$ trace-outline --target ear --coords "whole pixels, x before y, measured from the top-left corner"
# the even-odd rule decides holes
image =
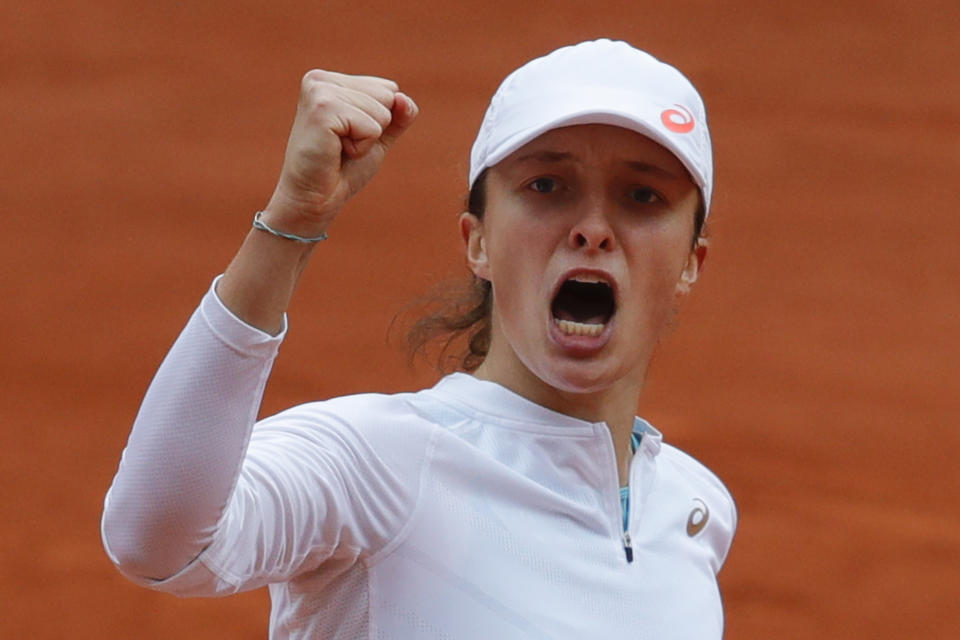
[[[463,212],[459,219],[461,236],[464,242],[467,262],[470,269],[476,276],[485,280],[490,280],[490,270],[485,247],[485,240],[483,234],[483,222],[470,212]]]
[[[689,294],[693,285],[697,280],[704,266],[708,250],[709,243],[706,238],[699,238],[694,246],[689,253],[686,264],[682,272],[676,286],[676,293],[678,297],[683,297]]]

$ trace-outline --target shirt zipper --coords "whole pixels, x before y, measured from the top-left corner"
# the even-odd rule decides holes
[[[629,513],[623,511],[621,506],[618,523],[622,529],[621,540],[627,563],[633,563],[633,552],[632,541],[629,532]],[[614,483],[617,488],[618,499],[616,503],[622,505],[619,496],[619,478],[616,472],[617,466],[617,461],[616,452],[613,443],[613,439],[608,427],[606,427],[609,450],[612,454]],[[630,465],[632,469],[633,460],[631,458]],[[629,476],[628,478],[628,488],[629,486]],[[628,501],[628,511],[630,506]]]

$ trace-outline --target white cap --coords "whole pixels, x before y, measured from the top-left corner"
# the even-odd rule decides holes
[[[549,130],[576,124],[607,124],[623,127],[643,134],[671,151],[683,164],[701,190],[705,208],[709,212],[713,182],[712,150],[703,101],[694,86],[675,68],[624,42],[602,39],[564,47],[529,62],[507,76],[492,98],[471,151],[469,182],[471,187],[482,170],[495,165],[521,147]]]

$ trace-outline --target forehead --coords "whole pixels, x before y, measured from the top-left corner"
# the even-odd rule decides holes
[[[690,180],[690,175],[680,160],[664,147],[641,133],[617,126],[602,124],[585,124],[562,127],[548,131],[526,144],[499,163],[502,169],[520,168],[525,165],[558,163],[593,164],[607,165],[611,163],[664,174],[664,177],[674,177]]]

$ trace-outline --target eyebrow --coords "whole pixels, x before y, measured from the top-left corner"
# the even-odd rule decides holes
[[[567,152],[559,152],[543,150],[528,153],[516,158],[515,162],[520,163],[530,161],[553,162],[559,162],[573,159],[573,155]]]
[[[670,179],[678,179],[679,177],[675,173],[655,164],[637,161],[627,161],[625,164],[631,168],[639,172],[655,174]]]
[[[570,152],[560,152],[545,150],[528,153],[517,158],[513,161],[518,164],[532,161],[552,163],[574,160],[576,159]],[[633,170],[642,173],[654,174],[665,178],[674,180],[680,177],[674,173],[656,164],[640,161],[624,161],[623,164]]]

